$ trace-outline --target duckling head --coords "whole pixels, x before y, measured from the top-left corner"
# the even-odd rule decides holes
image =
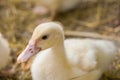
[[[30,57],[36,54],[42,50],[43,50],[53,47],[57,45],[58,47],[58,43],[63,42],[64,39],[62,26],[58,23],[54,22],[46,22],[48,23],[43,23],[37,26],[33,32],[32,36],[25,50],[19,55],[17,60],[19,63],[27,61]]]

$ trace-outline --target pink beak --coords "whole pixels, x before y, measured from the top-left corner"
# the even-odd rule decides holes
[[[37,53],[42,49],[37,47],[36,46],[37,41],[33,41],[29,43],[24,51],[18,56],[17,61],[20,63],[27,61],[29,58]]]

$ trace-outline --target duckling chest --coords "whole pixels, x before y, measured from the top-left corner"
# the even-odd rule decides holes
[[[69,68],[68,67],[60,58],[56,58],[56,57],[49,55],[51,56],[47,55],[39,55],[41,56],[37,56],[33,63],[31,68],[33,80],[69,80],[70,72]]]

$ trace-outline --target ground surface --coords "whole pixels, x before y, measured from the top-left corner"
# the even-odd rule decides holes
[[[31,80],[31,77],[29,69],[30,68],[26,66],[30,63],[30,61],[24,64],[16,64],[16,59],[19,53],[24,49],[27,42],[30,37],[32,32],[36,25],[38,25],[43,19],[48,17],[50,15],[46,15],[42,16],[39,14],[35,14],[32,10],[35,6],[36,8],[36,2],[31,0],[0,0],[0,32],[4,34],[4,35],[8,40],[10,44],[12,60],[5,69],[9,69],[14,66],[16,68],[13,70],[14,74],[8,76],[0,74],[0,80]],[[81,21],[90,22],[92,22],[91,23],[96,21],[95,17],[97,9],[96,4],[97,3],[82,2],[79,7],[73,10],[67,12],[61,13],[60,13],[56,16],[55,21],[60,21],[64,26],[64,30],[81,31],[91,32],[95,32],[100,34],[102,35],[115,36],[116,38],[120,36],[120,19],[118,14],[119,10],[118,5],[119,7],[118,0],[107,0],[111,2],[108,3],[103,5],[103,9],[105,9],[101,12],[103,13],[101,20],[105,22],[107,18],[113,18],[111,17],[115,16],[115,18],[103,24],[99,25],[95,27],[91,27],[83,25],[80,24]],[[120,80],[120,57],[117,57],[115,61],[113,62],[113,66],[112,70],[107,72],[101,79],[102,80]],[[107,4],[107,8],[106,6]]]

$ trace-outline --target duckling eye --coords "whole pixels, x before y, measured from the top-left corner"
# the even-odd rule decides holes
[[[45,35],[42,37],[42,40],[46,40],[48,37],[49,36]]]

